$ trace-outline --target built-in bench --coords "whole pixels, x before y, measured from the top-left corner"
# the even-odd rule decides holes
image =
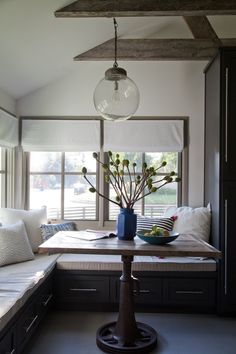
[[[60,309],[101,310],[116,310],[119,302],[119,280],[121,268],[120,256],[111,255],[111,256],[75,254],[65,254],[63,255],[37,255],[34,260],[0,268],[0,354],[15,353],[14,348],[20,353],[44,316],[49,305],[54,301]],[[149,311],[165,310],[170,309],[191,311],[200,310],[205,312],[214,311],[216,304],[216,297],[217,264],[214,260],[188,257],[167,257],[163,258],[144,256],[134,256],[133,272],[140,280],[141,287],[139,296],[135,296],[136,308]]]
[[[67,308],[85,310],[114,310],[118,309],[121,267],[120,256],[71,254],[49,256],[43,255],[36,255],[35,259],[27,261],[16,259],[17,264],[0,267],[0,354],[20,354],[31,336],[43,318],[53,301],[60,309]],[[148,311],[198,311],[211,312],[216,310],[216,302],[217,264],[214,260],[186,257],[163,257],[135,256],[133,264],[133,274],[140,279],[140,292],[134,289],[136,309]],[[18,240],[25,241],[28,235],[29,243],[28,260],[33,258],[32,250],[36,252],[42,240],[40,227],[46,220],[46,210],[43,208],[39,210],[29,211],[9,209],[1,209],[1,222],[8,224],[20,221],[18,225]],[[197,214],[203,219],[202,213],[207,211],[205,209],[193,210],[189,208],[180,208],[184,213],[183,217],[178,216],[177,223],[173,226],[180,228],[179,232],[189,234],[191,229],[203,240],[204,228],[198,217],[193,224],[188,220],[181,220],[188,215]],[[12,237],[14,247],[8,252],[10,257],[15,252],[17,256],[22,255],[23,246],[17,250],[17,237],[10,233],[8,237]],[[27,230],[27,235],[22,235],[22,219]],[[210,218],[208,210],[206,217],[208,226]],[[207,226],[205,235],[209,231]]]

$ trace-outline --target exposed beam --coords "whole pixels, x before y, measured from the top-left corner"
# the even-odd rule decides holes
[[[226,14],[231,15],[236,15],[236,0],[195,0],[193,1],[185,0],[120,0],[78,0],[54,12],[56,17],[122,17],[145,16],[195,16],[200,15],[204,16],[209,15],[222,15]]]
[[[118,39],[118,60],[146,61],[155,60],[207,60],[212,58],[216,53],[218,48],[213,41],[202,39]],[[114,60],[114,40],[110,40],[90,50],[79,55],[74,58],[75,61],[89,61]],[[236,46],[236,39],[224,39],[222,44],[228,46]]]
[[[211,25],[206,16],[184,16],[184,19],[193,35],[195,39],[207,39],[211,40],[217,44],[221,45],[221,42]]]

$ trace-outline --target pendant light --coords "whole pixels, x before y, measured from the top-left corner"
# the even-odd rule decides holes
[[[113,18],[114,27],[115,33],[115,55],[113,67],[105,71],[105,76],[97,85],[94,92],[94,102],[95,108],[99,114],[104,118],[111,121],[121,121],[129,119],[136,111],[138,107],[139,103],[139,91],[134,81],[127,77],[127,73],[125,69],[119,67],[117,61],[117,28],[118,26],[115,18]]]

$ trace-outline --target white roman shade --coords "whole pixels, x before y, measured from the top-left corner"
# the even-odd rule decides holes
[[[131,152],[179,152],[183,150],[184,144],[184,130],[183,128],[184,124],[183,120],[141,120],[143,121],[135,120],[116,123],[112,122],[104,122],[104,151]]]
[[[100,122],[93,120],[50,120],[28,119],[23,119],[22,124],[22,146],[25,151],[99,151],[100,145]]]
[[[18,145],[18,119],[12,116],[6,112],[0,109],[0,146],[5,147],[14,147]]]

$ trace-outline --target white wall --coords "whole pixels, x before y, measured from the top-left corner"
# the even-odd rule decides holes
[[[8,94],[1,89],[0,90],[0,107],[10,112],[11,113],[15,114],[15,103],[16,103],[14,99]]]
[[[140,90],[140,95],[141,99],[140,106],[136,114],[138,116],[188,116],[190,129],[189,134],[189,205],[194,206],[202,205],[203,201],[204,159],[204,77],[203,70],[207,62],[119,62],[120,66],[125,68],[128,72],[128,76],[136,82]],[[97,83],[102,77],[105,71],[111,64],[107,62],[83,62],[75,64],[76,69],[69,75],[55,82],[20,99],[17,103],[17,111],[20,116],[82,116],[97,115],[93,105],[93,92]]]

